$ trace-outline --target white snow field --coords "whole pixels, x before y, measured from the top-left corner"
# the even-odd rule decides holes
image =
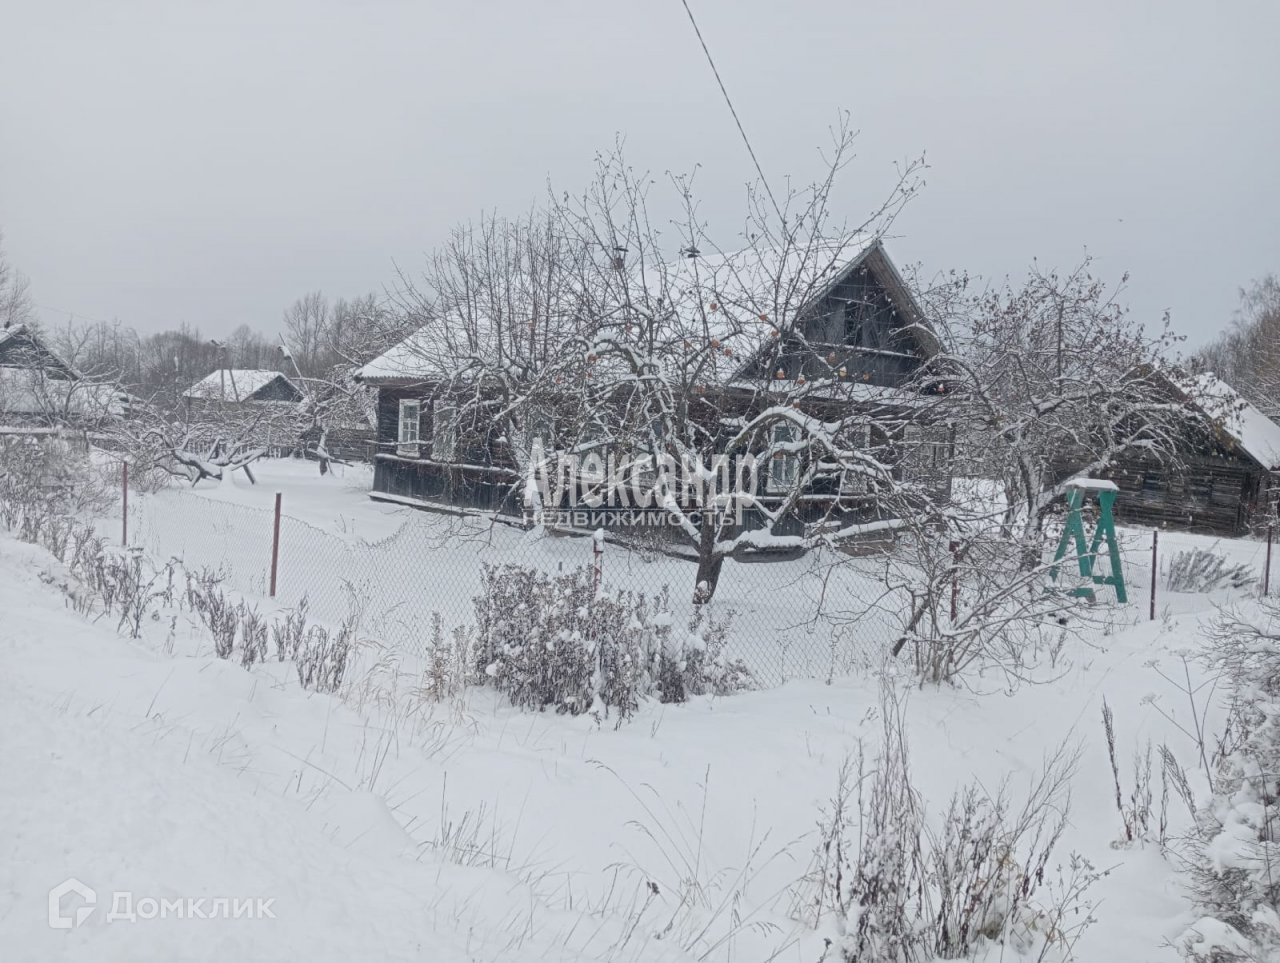
[[[150,621],[138,641],[70,610],[59,587],[66,573],[47,551],[0,534],[0,873],[0,961],[275,960],[592,960],[820,961],[836,921],[813,925],[792,918],[797,884],[809,868],[821,808],[835,790],[837,769],[862,739],[872,755],[880,741],[879,681],[869,669],[833,680],[798,678],[755,692],[673,706],[647,704],[628,722],[521,712],[490,691],[471,691],[464,702],[438,704],[416,697],[412,661],[369,657],[342,697],[302,691],[290,665],[272,662],[249,669],[216,658],[202,630],[182,617]],[[1077,851],[1106,873],[1088,894],[1096,920],[1074,949],[1088,963],[1176,960],[1175,941],[1195,917],[1173,866],[1154,843],[1124,848],[1100,716],[1104,696],[1113,708],[1126,793],[1131,754],[1149,741],[1169,744],[1198,781],[1185,697],[1156,671],[1182,678],[1180,652],[1198,645],[1199,625],[1221,601],[1249,605],[1249,594],[1163,596],[1157,621],[1146,621],[1145,573],[1136,563],[1144,533],[1129,533],[1135,545],[1130,606],[1115,609],[1112,629],[1062,653],[1054,681],[1008,689],[1002,677],[974,678],[972,689],[910,689],[905,666],[896,681],[909,691],[906,714],[915,779],[930,817],[939,817],[956,787],[974,777],[994,793],[1006,778],[1016,800],[1038,774],[1043,759],[1064,741],[1082,747],[1069,822],[1054,867]],[[180,491],[156,496],[194,506],[209,498],[262,507],[282,488],[290,511],[331,534],[380,538],[396,530],[404,515],[366,499],[367,473],[319,479],[313,466],[263,464],[254,489],[237,480],[186,503]],[[49,892],[70,878],[92,889],[96,898],[82,923],[71,925],[85,898],[72,893],[59,903],[66,927],[50,926]],[[1258,559],[1258,542],[1219,543],[1232,558]],[[201,918],[247,901],[240,918]],[[560,550],[582,557],[590,545],[559,539]],[[1017,960],[1012,950],[995,945],[989,959]],[[1212,544],[1171,535],[1162,544]],[[1187,818],[1170,804],[1173,832]]]

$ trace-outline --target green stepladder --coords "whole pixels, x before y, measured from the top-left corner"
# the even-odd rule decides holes
[[[1096,585],[1110,585],[1115,589],[1117,601],[1122,604],[1128,602],[1113,514],[1113,506],[1118,494],[1118,487],[1111,481],[1081,478],[1067,482],[1068,515],[1050,571],[1050,578],[1057,581],[1060,565],[1073,545],[1080,576]],[[1082,512],[1086,495],[1090,491],[1096,492],[1099,508],[1099,519],[1092,538],[1087,545]],[[1105,540],[1110,563],[1110,575],[1094,574],[1094,564],[1098,551]],[[1071,590],[1072,595],[1096,601],[1095,589],[1086,585]]]

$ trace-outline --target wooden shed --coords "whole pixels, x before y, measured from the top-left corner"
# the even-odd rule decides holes
[[[1165,461],[1132,456],[1107,474],[1120,488],[1115,517],[1124,523],[1231,536],[1257,531],[1276,519],[1277,501],[1280,496],[1280,427],[1216,376],[1203,374],[1195,376],[1169,375],[1171,394],[1186,405],[1191,414],[1175,460]]]

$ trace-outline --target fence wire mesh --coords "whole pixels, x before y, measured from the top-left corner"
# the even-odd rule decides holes
[[[528,531],[499,520],[409,511],[395,533],[374,542],[320,528],[287,513],[287,494],[280,524],[276,603],[291,608],[305,603],[311,618],[336,624],[356,613],[362,634],[411,656],[425,656],[434,616],[439,615],[445,629],[476,623],[475,601],[484,591],[484,567],[512,564],[559,576],[586,567],[605,593],[636,592],[651,598],[667,591],[673,623],[686,624],[694,615],[695,562],[660,552],[607,543],[598,554],[593,539]],[[873,561],[830,553],[789,561],[746,564],[728,560],[721,576],[711,611],[731,618],[728,655],[745,663],[760,686],[776,685],[789,678],[828,678],[864,669],[878,660],[901,627],[900,619],[874,602],[884,592]],[[272,549],[273,511],[208,498],[192,491],[168,491],[130,499],[130,541],[157,559],[178,558],[189,571],[216,570],[224,586],[250,597],[268,596]]]

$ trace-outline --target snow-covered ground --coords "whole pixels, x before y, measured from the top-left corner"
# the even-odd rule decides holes
[[[767,690],[676,706],[648,705],[620,728],[579,717],[518,712],[487,691],[441,706],[414,696],[417,680],[387,665],[367,671],[343,698],[304,692],[288,666],[272,663],[247,671],[213,657],[210,641],[184,618],[151,622],[136,642],[69,610],[57,586],[63,570],[43,549],[0,538],[0,901],[0,960],[766,960],[818,961],[831,928],[816,931],[789,918],[795,885],[808,869],[820,807],[834,793],[838,766],[863,741],[872,752],[879,741],[879,680],[869,672],[833,681],[795,679]],[[1015,798],[1030,784],[1046,755],[1065,741],[1082,749],[1060,861],[1076,850],[1107,872],[1091,892],[1097,919],[1076,948],[1078,959],[1091,962],[1176,960],[1169,944],[1193,918],[1180,881],[1156,845],[1115,848],[1121,830],[1099,714],[1104,696],[1114,710],[1124,779],[1135,748],[1166,742],[1194,772],[1194,747],[1173,721],[1187,722],[1186,698],[1156,671],[1180,677],[1179,651],[1193,647],[1216,598],[1186,595],[1161,598],[1162,617],[1150,622],[1135,553],[1131,606],[1115,612],[1111,630],[1063,652],[1056,681],[1007,690],[1001,678],[975,679],[973,689],[911,689],[906,714],[917,786],[935,818],[958,785],[974,777],[993,791],[1007,778]],[[377,539],[397,530],[403,511],[368,501],[362,471],[320,480],[312,466],[266,464],[257,487],[223,484],[206,497],[262,508],[283,488],[289,511],[327,532]],[[269,918],[110,918],[129,892],[132,910],[177,900],[272,900]],[[96,904],[82,925],[50,927],[48,892],[71,877],[96,891]],[[1221,543],[1219,547],[1240,560],[1258,556],[1257,542]],[[1161,545],[1211,544],[1186,536],[1166,536]],[[86,904],[73,893],[60,904],[65,915]]]

